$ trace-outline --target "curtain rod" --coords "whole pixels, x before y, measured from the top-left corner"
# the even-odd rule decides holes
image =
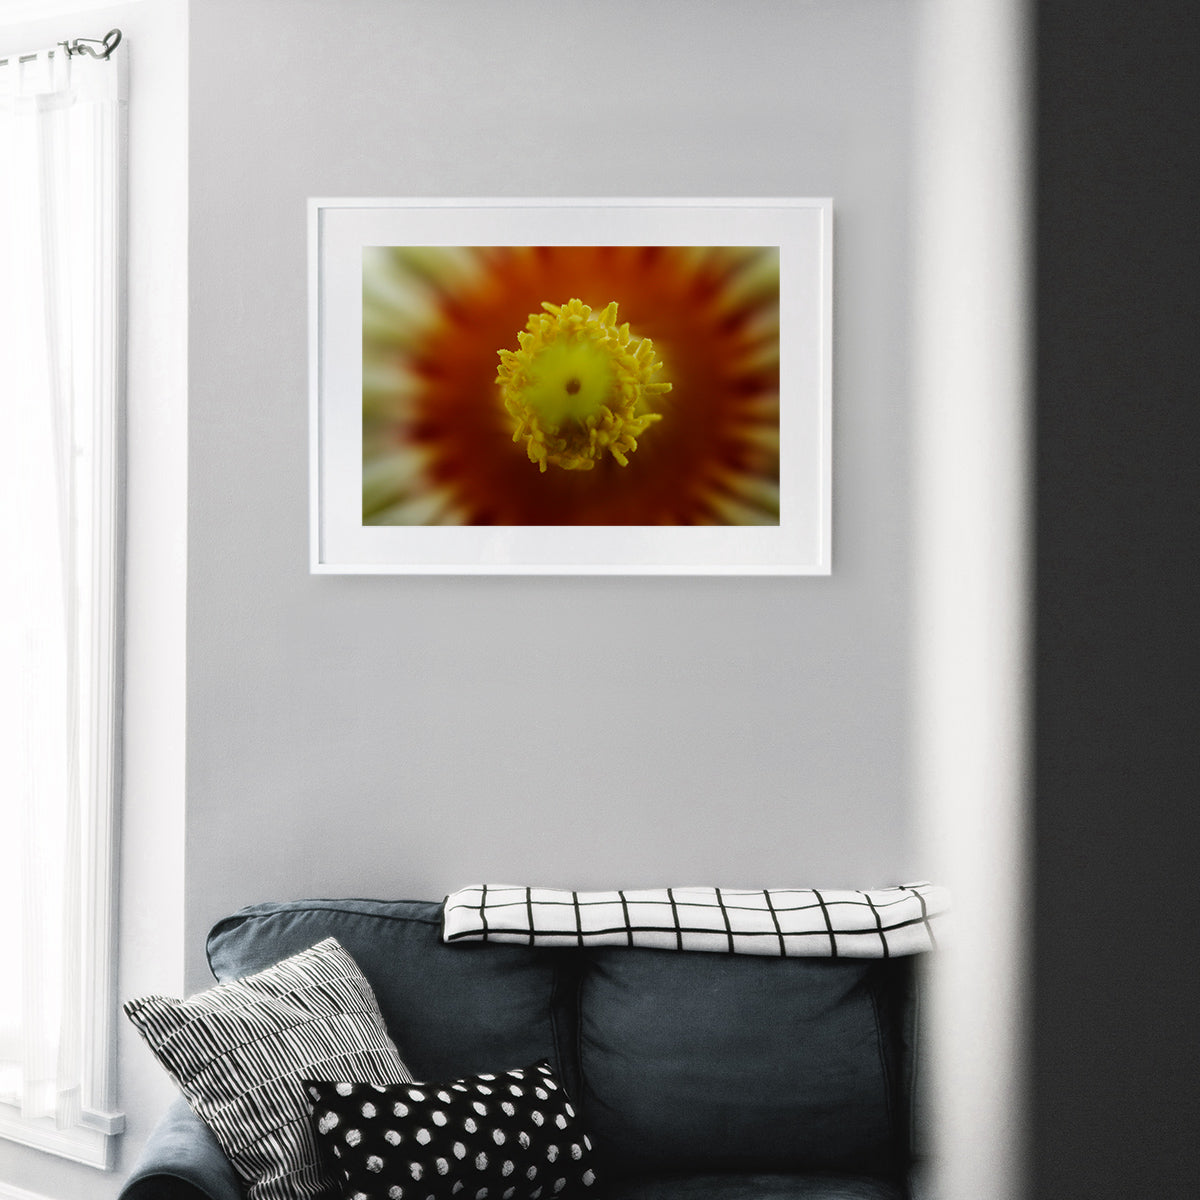
[[[112,29],[101,39],[78,38],[58,43],[56,47],[50,49],[48,53],[55,53],[58,47],[62,47],[68,56],[86,53],[96,59],[107,60],[122,40],[121,29]],[[36,52],[17,56],[15,61],[19,63],[33,61],[40,57]],[[15,60],[5,57],[0,57],[0,65],[7,64]]]

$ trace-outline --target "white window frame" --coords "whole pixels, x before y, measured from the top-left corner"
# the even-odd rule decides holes
[[[124,459],[126,343],[126,212],[128,145],[127,99],[128,93],[127,54],[118,51],[109,62],[117,72],[118,114],[110,128],[97,128],[114,171],[95,233],[104,257],[94,296],[96,323],[106,332],[102,384],[96,395],[93,506],[93,553],[89,584],[95,600],[95,629],[89,687],[81,697],[81,771],[90,800],[81,810],[80,892],[83,914],[81,977],[82,1003],[81,1109],[78,1123],[60,1130],[52,1118],[23,1118],[18,1107],[0,1101],[0,1138],[106,1171],[114,1168],[116,1138],[125,1130],[125,1116],[116,1107],[117,928],[124,552]]]

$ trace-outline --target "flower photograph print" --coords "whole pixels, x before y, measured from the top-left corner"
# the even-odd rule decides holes
[[[829,202],[819,201],[334,201],[311,202],[313,571],[776,573],[827,573],[829,566]]]
[[[368,524],[590,525],[778,524],[779,503],[779,400],[778,247],[370,247],[363,254],[363,521]]]

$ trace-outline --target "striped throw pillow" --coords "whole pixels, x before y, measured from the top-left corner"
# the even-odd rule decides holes
[[[324,1167],[309,1117],[310,1105],[302,1079],[352,1080],[385,1085],[413,1082],[387,1033],[370,985],[342,945],[331,938],[256,974],[220,984],[186,1000],[152,996],[127,1002],[124,1010],[201,1119],[208,1125],[247,1187],[247,1200],[333,1200],[342,1194],[337,1179]]]

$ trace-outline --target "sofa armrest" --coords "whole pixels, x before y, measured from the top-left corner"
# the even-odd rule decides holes
[[[234,1169],[209,1129],[180,1098],[169,1108],[151,1134],[140,1158],[119,1195],[118,1200],[244,1200],[244,1194]]]

